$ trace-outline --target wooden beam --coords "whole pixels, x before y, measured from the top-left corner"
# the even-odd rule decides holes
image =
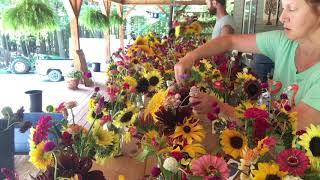
[[[71,35],[72,51],[71,56],[73,59],[75,69],[82,71],[84,73],[88,71],[88,70],[85,58],[83,53],[81,49],[80,50],[79,31],[79,27],[78,18],[80,13],[82,2],[82,0],[63,0],[64,6],[65,6],[69,16],[70,20],[70,29]],[[83,77],[85,86],[92,86],[92,81],[85,77]]]
[[[205,0],[175,0],[174,3],[171,3],[171,0],[112,0],[112,1],[119,3],[123,5],[168,5],[172,4],[179,5],[206,5]]]
[[[110,39],[110,29],[106,29],[108,30],[105,30],[104,34],[104,38],[106,43],[105,52],[105,57],[104,59],[108,62],[111,56],[111,52]],[[109,0],[100,0],[99,2],[101,10],[104,15],[108,16],[110,15],[111,1]]]
[[[121,24],[119,28],[119,32],[120,44],[120,48],[124,49],[124,32],[125,34],[124,24]],[[117,11],[119,16],[123,18],[123,6],[122,4],[118,4],[117,7]]]
[[[134,9],[135,9],[136,5],[132,5],[134,6],[130,8],[126,13],[123,18],[124,21]]]

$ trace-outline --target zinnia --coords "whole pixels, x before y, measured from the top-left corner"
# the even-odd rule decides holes
[[[191,170],[193,174],[193,175],[206,177],[205,178],[206,180],[213,177],[220,176],[220,179],[226,180],[228,178],[229,174],[229,169],[226,162],[221,158],[216,156],[208,155],[204,155],[199,158],[200,159],[194,160],[192,162]]]
[[[295,176],[303,176],[305,171],[310,167],[310,163],[308,157],[306,156],[304,152],[298,149],[290,148],[292,149],[286,149],[279,153],[277,157],[277,161],[280,165],[280,170],[284,171],[288,171],[291,174]]]

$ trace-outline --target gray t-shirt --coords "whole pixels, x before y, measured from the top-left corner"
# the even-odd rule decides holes
[[[235,31],[235,23],[232,17],[233,16],[227,15],[222,17],[218,19],[217,19],[216,23],[213,29],[212,36],[212,38],[215,38],[219,36],[223,27],[226,25],[230,25]]]

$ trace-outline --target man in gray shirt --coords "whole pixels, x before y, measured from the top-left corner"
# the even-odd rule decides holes
[[[216,38],[216,37],[225,35],[229,34],[233,34],[235,30],[235,24],[233,20],[232,16],[228,15],[227,11],[226,10],[226,0],[206,0],[206,3],[208,7],[210,14],[215,15],[216,15],[216,23],[213,30],[212,34],[212,38]]]

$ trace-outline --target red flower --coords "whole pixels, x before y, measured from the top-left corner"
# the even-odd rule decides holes
[[[179,161],[184,158],[184,155],[180,152],[176,151],[172,151],[174,152],[171,152],[171,156],[173,157],[178,161]]]
[[[260,140],[265,137],[266,131],[269,127],[270,129],[270,124],[264,119],[256,119],[253,124],[254,132],[254,139],[258,141],[259,140]]]
[[[65,144],[67,146],[71,145],[73,143],[72,139],[72,135],[67,132],[64,132],[61,137],[63,144]]]
[[[277,162],[279,163],[281,172],[282,171],[287,171],[291,174],[295,176],[303,176],[305,171],[310,167],[310,163],[308,158],[302,150],[292,148],[290,149],[286,149],[280,152],[277,157]]]
[[[52,118],[51,116],[41,116],[38,121],[36,127],[35,131],[33,135],[33,141],[37,144],[39,144],[41,141],[49,139],[48,138],[48,131],[52,126],[53,125],[48,122],[53,119]]]
[[[246,110],[244,114],[244,117],[248,119],[260,120],[264,120],[268,119],[269,115],[269,113],[267,111],[256,108],[250,108]]]

